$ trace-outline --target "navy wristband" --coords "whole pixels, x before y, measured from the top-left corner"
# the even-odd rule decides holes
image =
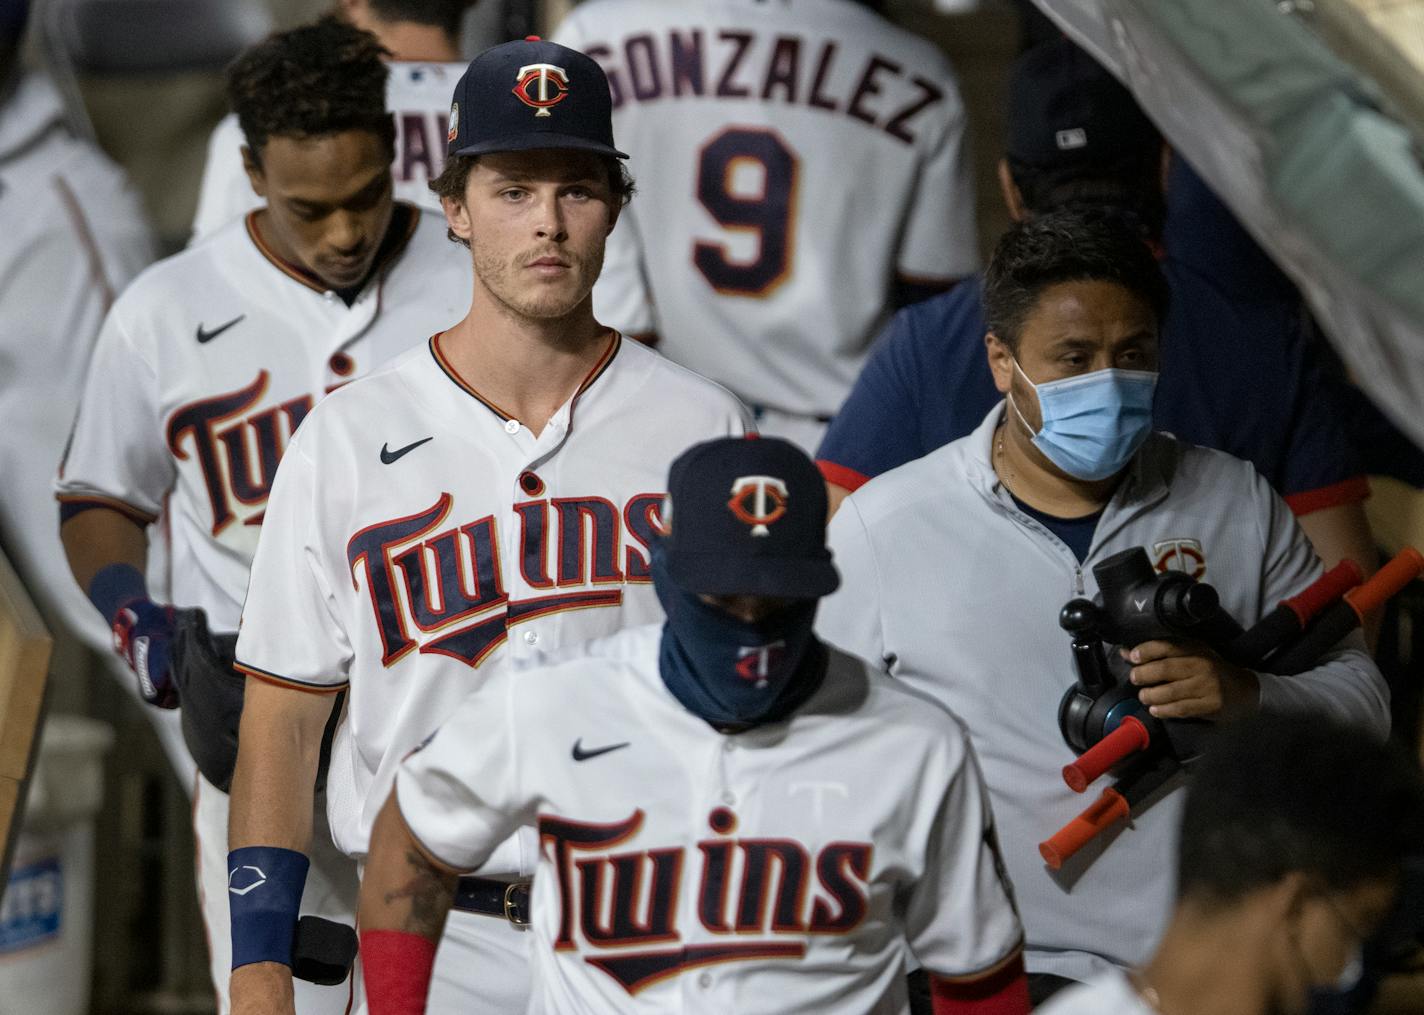
[[[133,566],[125,563],[115,563],[106,566],[98,571],[91,580],[87,592],[88,597],[111,627],[119,610],[130,602],[149,598],[144,575]]]
[[[229,876],[228,885],[232,948],[232,969],[258,962],[275,962],[291,967],[292,948],[304,885],[310,863],[308,857],[295,851],[278,847],[252,846],[232,850],[228,855]]]

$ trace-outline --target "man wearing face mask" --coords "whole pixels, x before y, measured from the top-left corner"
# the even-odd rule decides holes
[[[1074,758],[1057,727],[1058,704],[1075,675],[1058,611],[1071,598],[1096,593],[1091,566],[1120,550],[1143,546],[1158,569],[1179,568],[1213,583],[1226,610],[1246,626],[1317,578],[1322,567],[1284,503],[1248,463],[1151,431],[1158,329],[1167,296],[1156,262],[1130,226],[1102,213],[1059,212],[1016,225],[999,243],[986,275],[987,353],[995,384],[1004,397],[973,434],[876,478],[846,499],[828,532],[844,584],[823,606],[817,625],[828,641],[865,659],[878,660],[901,681],[941,701],[964,720],[983,766],[1025,925],[1030,983],[1041,998],[1066,981],[1144,961],[1167,921],[1171,897],[1171,847],[1181,796],[1171,788],[1135,816],[1131,828],[1050,872],[1035,846],[1082,811],[1085,803],[1058,774]],[[1324,710],[1381,738],[1388,729],[1387,689],[1356,634],[1330,652],[1313,670],[1288,678],[1244,670],[1194,642],[1147,641],[1130,657],[1140,699],[1159,718],[1210,719],[1254,713]]]
[[[1299,1015],[1321,1015],[1364,1010],[1359,984],[1366,938],[1412,929],[1406,901],[1400,897],[1401,872],[1424,851],[1424,782],[1416,764],[1400,753],[1321,717],[1292,717],[1287,723],[1262,715],[1225,732],[1194,771],[1180,830],[1176,907],[1161,946],[1146,965],[1128,974],[1115,969],[1088,984],[1065,991],[1043,1009],[1045,1015]]]
[[[652,579],[668,619],[505,670],[469,697],[436,736],[405,761],[372,834],[361,898],[362,950],[371,1015],[423,1012],[431,958],[460,873],[478,866],[517,826],[536,824],[542,848],[532,895],[534,992],[530,1012],[902,1013],[908,1011],[904,971],[907,947],[930,972],[936,1015],[1011,1015],[1029,1010],[1020,954],[1022,933],[996,846],[993,822],[969,740],[951,714],[819,641],[812,632],[818,601],[839,583],[825,543],[826,494],[818,472],[803,452],[779,439],[725,438],[696,445],[673,463],[662,521],[669,531],[652,546]]]

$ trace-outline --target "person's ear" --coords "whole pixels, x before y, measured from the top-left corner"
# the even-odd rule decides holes
[[[471,239],[473,231],[467,206],[463,200],[458,199],[447,196],[441,196],[440,202],[449,230],[456,236],[468,244]]]
[[[1008,210],[1010,218],[1015,223],[1024,221],[1030,216],[1021,192],[1013,177],[1007,159],[1001,158],[997,165],[997,175],[1002,197]]]
[[[244,144],[240,149],[244,169],[253,191],[257,196],[265,199],[267,195],[267,186],[265,180],[265,175],[260,162],[249,146]]]
[[[1007,394],[1012,383],[1014,356],[1007,343],[994,332],[990,331],[985,334],[986,351],[990,368],[996,388],[1002,394]]]

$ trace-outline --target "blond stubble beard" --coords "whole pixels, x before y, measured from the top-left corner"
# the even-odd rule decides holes
[[[567,295],[548,291],[533,296],[519,292],[513,281],[523,269],[503,256],[491,254],[472,244],[471,253],[477,280],[501,306],[514,315],[535,320],[557,320],[571,315],[589,296],[602,268],[605,248],[601,245],[587,257],[576,255],[567,250],[560,251],[558,256],[570,263],[570,273],[579,279],[581,283],[574,292]]]

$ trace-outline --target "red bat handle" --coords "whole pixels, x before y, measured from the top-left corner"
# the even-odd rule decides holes
[[[1038,846],[1040,854],[1049,868],[1056,870],[1091,840],[1115,822],[1128,816],[1131,809],[1126,799],[1115,789],[1108,787],[1096,801],[1049,839]]]
[[[1076,792],[1081,793],[1095,780],[1129,755],[1144,750],[1150,745],[1151,737],[1148,728],[1136,717],[1129,716],[1112,732],[1062,770],[1063,777],[1067,785]]]
[[[1363,581],[1363,573],[1359,565],[1352,559],[1346,558],[1324,574],[1314,583],[1298,595],[1284,601],[1284,605],[1290,608],[1298,618],[1302,629],[1308,625],[1318,613]]]
[[[1344,597],[1356,614],[1362,617],[1377,608],[1401,590],[1424,570],[1424,554],[1412,546],[1406,546],[1392,559],[1365,583],[1347,592]]]

